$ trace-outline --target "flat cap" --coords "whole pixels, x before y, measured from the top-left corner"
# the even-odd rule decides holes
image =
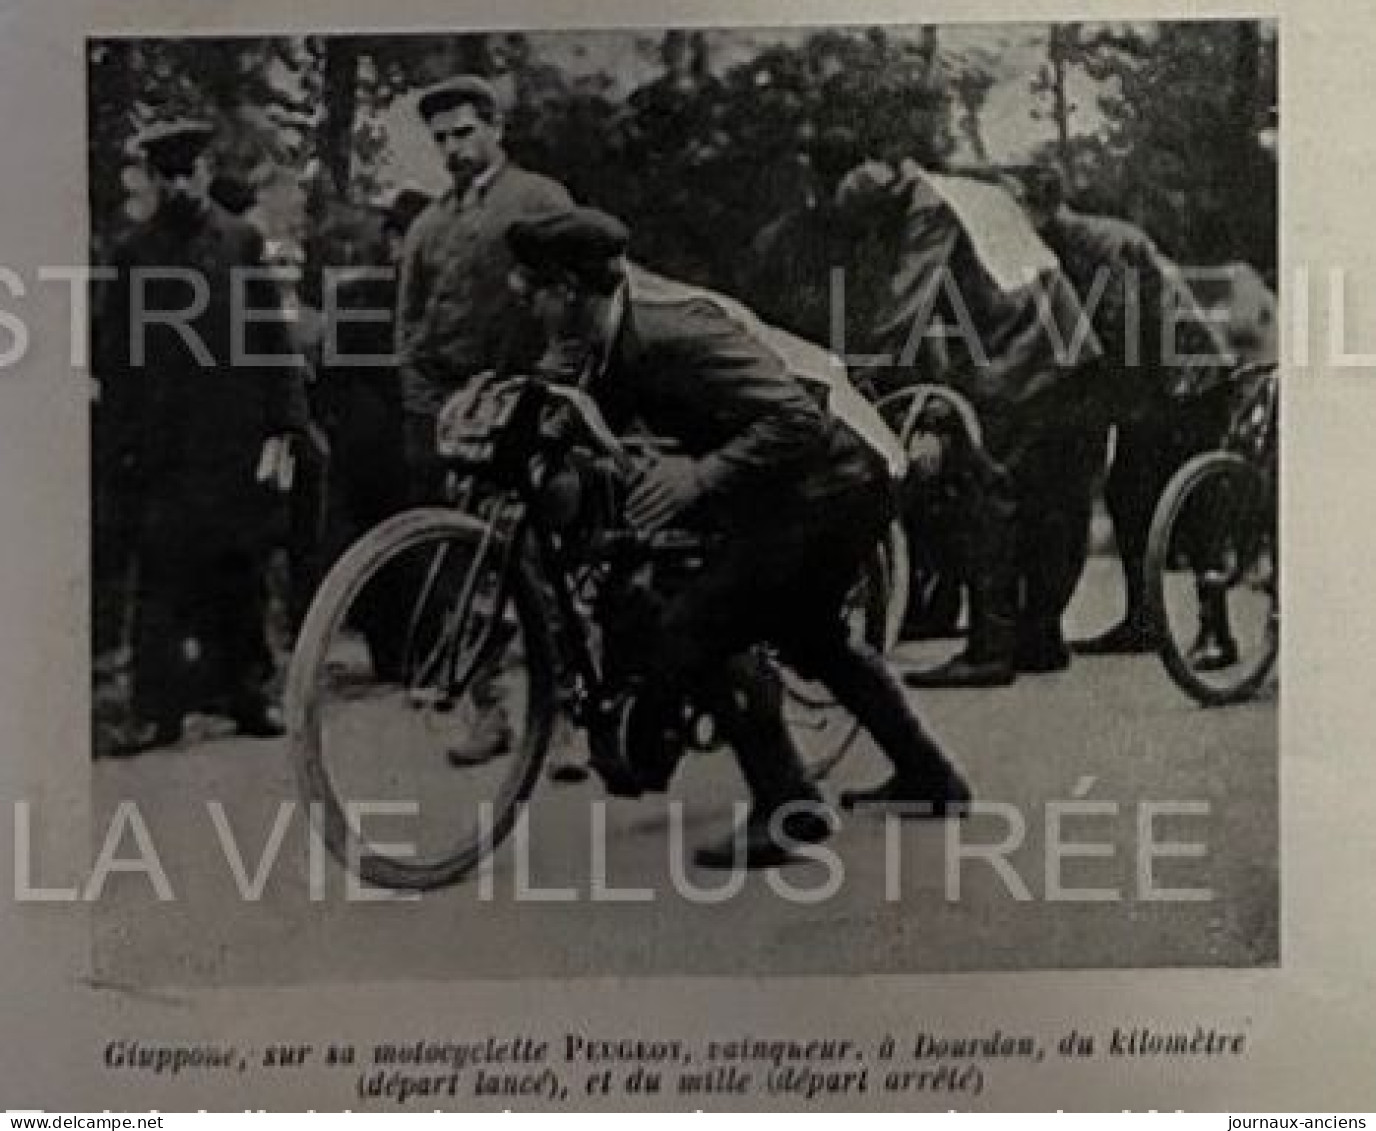
[[[627,251],[630,232],[620,220],[595,208],[579,207],[573,209],[514,221],[507,229],[506,239],[513,256],[519,264],[537,273],[566,272],[595,285],[602,285],[619,275],[614,262]]]
[[[417,109],[422,119],[428,123],[434,116],[460,105],[470,104],[477,107],[488,116],[494,114],[500,106],[496,91],[488,81],[476,75],[461,75],[426,88],[418,98]]]
[[[135,147],[145,160],[156,169],[184,170],[190,167],[198,156],[205,151],[215,133],[215,127],[209,122],[197,119],[180,119],[155,123],[142,131],[135,137]]]

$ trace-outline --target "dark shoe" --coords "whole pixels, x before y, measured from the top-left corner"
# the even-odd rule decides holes
[[[693,856],[698,867],[720,870],[757,869],[777,867],[799,860],[793,850],[799,845],[822,843],[832,835],[834,823],[819,800],[796,806],[776,823],[772,818],[775,811],[752,811],[744,825],[734,830],[727,840],[699,848]],[[779,827],[777,836],[773,826],[777,823]]]
[[[118,758],[132,757],[159,748],[175,745],[182,737],[183,724],[181,719],[173,720],[137,721],[131,724],[119,741],[103,752],[103,756]]]
[[[451,766],[462,769],[480,767],[511,752],[514,742],[514,735],[506,711],[500,707],[493,707],[481,711],[471,732],[446,750],[446,758]]]
[[[902,679],[906,686],[916,688],[971,688],[1007,686],[1014,682],[1016,673],[1011,663],[1002,659],[985,659],[973,658],[964,653],[931,670],[904,673]]]
[[[1238,663],[1239,653],[1236,641],[1230,636],[1221,637],[1201,634],[1189,653],[1188,660],[1190,665],[1194,670],[1202,672],[1214,672],[1224,670]]]
[[[875,788],[842,792],[840,802],[843,809],[850,810],[869,807],[888,808],[901,817],[924,818],[965,817],[972,800],[971,790],[961,775],[952,768],[946,776],[934,779],[906,781],[896,774]]]
[[[1063,638],[1057,635],[1029,641],[1021,645],[1018,650],[1017,662],[1018,672],[1040,674],[1064,671],[1070,667],[1071,653]]]
[[[560,759],[551,763],[546,772],[548,779],[556,783],[568,785],[575,784],[580,784],[588,780],[591,775],[591,770],[586,762],[570,759],[564,760]]]
[[[279,737],[286,733],[280,712],[275,706],[262,702],[233,711],[230,716],[236,727],[236,733],[248,737],[265,739]]]
[[[1155,651],[1155,645],[1150,632],[1141,624],[1130,620],[1126,620],[1106,632],[1094,637],[1073,642],[1070,647],[1076,654],[1091,655],[1120,655],[1149,653]]]

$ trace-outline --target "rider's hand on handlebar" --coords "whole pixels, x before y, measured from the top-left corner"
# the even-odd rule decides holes
[[[665,526],[695,503],[703,494],[703,485],[694,459],[684,456],[661,456],[653,459],[641,469],[632,483],[627,505],[627,517],[636,528],[646,532],[653,532]]]
[[[578,439],[581,433],[581,425],[574,411],[566,406],[561,405],[544,414],[539,427],[541,437],[554,443],[569,444]]]

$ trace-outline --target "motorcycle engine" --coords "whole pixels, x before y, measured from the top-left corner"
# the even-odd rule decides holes
[[[595,616],[602,633],[603,651],[608,676],[619,684],[643,673],[646,659],[654,650],[661,628],[665,599],[653,586],[650,567],[642,567],[629,576],[614,574],[605,581],[598,596]]]
[[[608,463],[573,452],[562,466],[552,471],[543,481],[537,504],[549,529],[566,536],[571,535],[588,538],[603,530],[614,520],[619,508],[622,487],[620,474]]]

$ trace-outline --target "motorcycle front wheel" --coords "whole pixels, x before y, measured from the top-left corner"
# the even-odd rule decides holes
[[[520,549],[503,545],[488,523],[454,509],[421,508],[393,517],[361,537],[330,570],[308,611],[289,669],[285,702],[290,746],[301,789],[321,839],[337,860],[369,885],[399,889],[430,889],[460,882],[508,836],[536,782],[548,751],[556,707],[555,651],[541,588]]]

